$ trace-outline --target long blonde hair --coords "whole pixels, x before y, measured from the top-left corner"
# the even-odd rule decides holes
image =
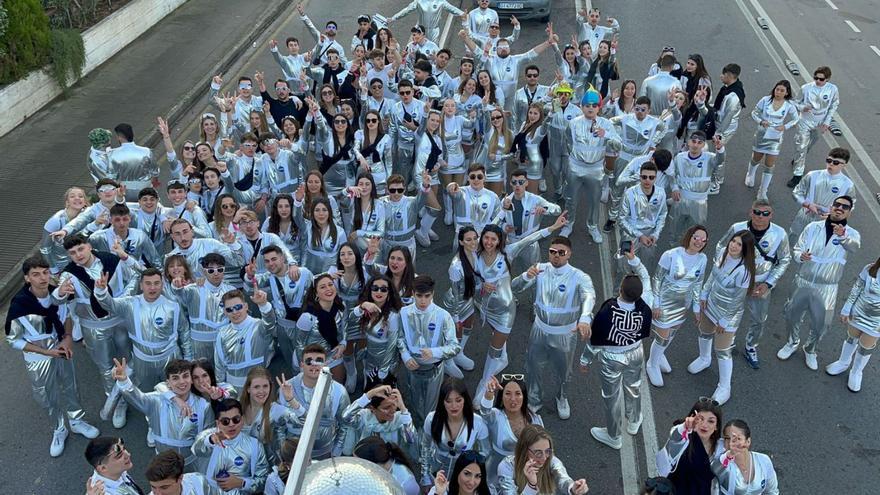
[[[245,409],[249,408],[251,399],[248,390],[254,379],[263,378],[269,382],[270,392],[268,398],[262,406],[262,421],[261,428],[263,444],[271,444],[273,437],[270,414],[272,404],[277,400],[276,396],[277,392],[273,382],[273,377],[265,367],[259,366],[253,368],[248,372],[245,383],[241,391],[239,400]]]
[[[498,149],[499,133],[495,128],[491,120],[495,112],[499,112],[502,117],[501,133],[503,134],[505,146],[509,147],[512,143],[513,137],[511,132],[507,125],[507,122],[503,110],[496,108],[490,112],[490,126],[492,133],[488,147],[488,159],[492,160]]]
[[[551,436],[543,427],[530,424],[524,427],[520,433],[518,441],[515,448],[514,465],[515,481],[517,488],[517,492],[522,492],[528,483],[524,473],[524,467],[529,458],[529,449],[536,443],[541,440],[547,440],[552,450],[553,442]],[[553,478],[551,467],[553,456],[547,458],[537,474],[537,479],[538,493],[543,494],[552,494],[556,492],[555,480]]]

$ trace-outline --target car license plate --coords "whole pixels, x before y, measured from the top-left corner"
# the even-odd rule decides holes
[[[499,2],[498,6],[502,9],[508,9],[512,10],[521,9],[523,8],[523,3]]]

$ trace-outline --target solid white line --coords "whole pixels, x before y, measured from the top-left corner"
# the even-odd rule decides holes
[[[870,45],[871,50],[876,54],[879,56],[880,56],[880,48],[874,45]]]
[[[845,20],[844,22],[856,33],[861,33],[861,31],[853,22],[849,20]]]
[[[880,178],[880,170],[859,141],[846,124],[839,112],[835,119],[843,134],[844,139],[849,143],[850,147],[862,163],[869,175]],[[877,220],[880,221],[880,206],[874,199],[872,188],[867,185],[856,168],[851,166],[845,172],[853,181],[868,208]],[[779,45],[783,48],[787,57],[802,68],[806,67],[779,31],[767,13],[756,0],[749,0],[755,9],[758,15],[766,18],[771,32]],[[748,22],[758,38],[783,76],[797,78],[789,73],[783,61],[764,32],[758,28],[752,22]],[[830,148],[840,146],[839,142],[829,131],[821,136]],[[735,0],[747,20],[754,18],[745,5],[745,0]],[[802,70],[800,78],[804,83],[809,82]]]
[[[830,0],[825,0],[825,1],[829,6],[830,8],[834,10],[838,10],[838,7]]]

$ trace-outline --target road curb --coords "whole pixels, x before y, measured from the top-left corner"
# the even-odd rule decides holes
[[[176,125],[177,121],[196,106],[206,91],[206,83],[214,74],[223,73],[236,62],[247,49],[253,46],[254,41],[272,25],[290,3],[285,0],[276,0],[276,4],[273,8],[267,9],[254,25],[248,35],[239,40],[215,66],[191,89],[182,96],[178,102],[168,110],[166,117],[170,126]],[[0,281],[0,304],[6,304],[22,285],[21,271],[24,260],[39,253],[40,246],[42,242],[38,242],[20,259]],[[152,148],[160,143],[161,137],[155,126],[143,140],[142,145]],[[149,30],[141,35],[148,34]]]

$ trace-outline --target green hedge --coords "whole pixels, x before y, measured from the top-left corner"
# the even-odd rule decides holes
[[[0,84],[8,84],[27,76],[29,72],[48,66],[49,73],[64,90],[72,80],[80,78],[85,62],[85,51],[82,38],[78,30],[68,29],[50,30],[49,19],[45,13],[40,0],[0,0],[0,69]]]

